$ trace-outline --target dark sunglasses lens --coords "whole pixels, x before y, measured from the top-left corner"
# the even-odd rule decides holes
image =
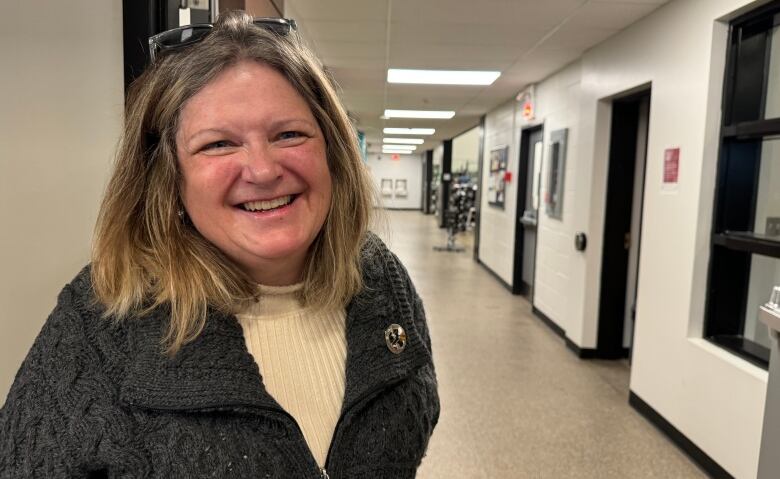
[[[212,27],[205,25],[197,25],[184,28],[177,29],[166,32],[160,35],[156,38],[156,42],[163,48],[190,44],[199,41],[211,31]]]

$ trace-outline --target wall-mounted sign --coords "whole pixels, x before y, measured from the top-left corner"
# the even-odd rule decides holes
[[[508,146],[505,145],[493,148],[490,152],[490,164],[488,182],[488,204],[492,206],[504,209],[505,196],[506,192],[506,178],[508,158]]]
[[[679,180],[679,163],[680,147],[676,148],[669,148],[665,150],[664,157],[663,185],[676,185]]]
[[[551,132],[550,137],[549,155],[548,159],[549,163],[547,185],[545,197],[546,212],[550,218],[562,219],[562,213],[564,189],[566,165],[566,161],[568,130],[569,129],[565,128]]]
[[[516,100],[519,102],[521,110],[521,114],[524,119],[528,121],[535,119],[535,89],[533,85],[521,92],[516,96]]]

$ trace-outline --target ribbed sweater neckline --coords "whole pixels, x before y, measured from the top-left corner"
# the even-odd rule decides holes
[[[306,310],[302,302],[300,294],[303,287],[303,283],[296,283],[296,284],[281,286],[257,285],[258,297],[258,301],[247,306],[242,313],[255,319],[270,319],[293,314],[300,314]]]
[[[258,292],[262,295],[284,295],[294,293],[302,290],[303,286],[303,282],[293,284],[281,286],[274,286],[259,284],[257,284],[257,288]]]

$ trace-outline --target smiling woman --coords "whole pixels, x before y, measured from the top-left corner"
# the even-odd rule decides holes
[[[440,413],[429,335],[422,304],[403,265],[368,228],[373,196],[353,128],[319,61],[303,46],[290,19],[255,19],[234,11],[222,16],[216,24],[184,27],[150,38],[153,62],[132,86],[127,101],[124,130],[95,231],[93,261],[62,292],[57,305],[23,364],[0,415],[0,477],[220,477],[339,478],[414,477]]]

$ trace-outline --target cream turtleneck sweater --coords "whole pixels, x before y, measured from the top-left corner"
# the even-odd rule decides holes
[[[278,287],[259,285],[260,300],[236,316],[244,332],[246,345],[259,367],[266,389],[298,423],[306,441],[320,467],[324,467],[328,451],[344,398],[346,357],[345,310],[321,311],[303,307],[298,296],[303,284]]]

